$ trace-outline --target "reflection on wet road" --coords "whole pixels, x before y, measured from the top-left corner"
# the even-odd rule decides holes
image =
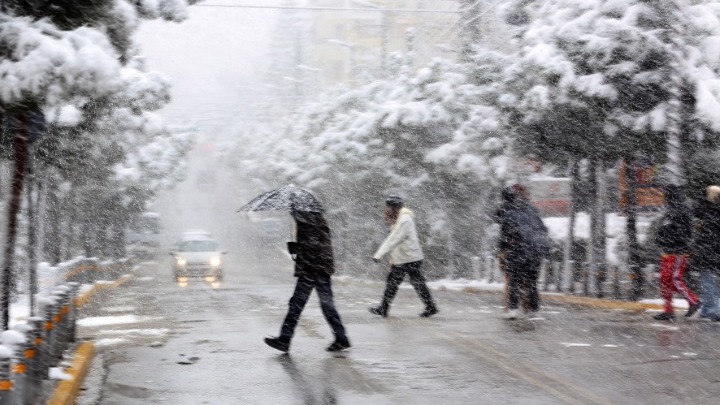
[[[422,306],[412,290],[401,290],[389,318],[375,317],[366,311],[378,298],[382,285],[346,280],[335,284],[337,304],[355,347],[335,356],[323,350],[333,338],[314,297],[309,301],[288,356],[263,345],[262,337],[277,334],[293,287],[288,264],[254,266],[247,263],[218,287],[193,279],[184,287],[172,282],[162,264],[148,263],[138,269],[135,281],[109,294],[91,308],[80,334],[100,342],[106,373],[100,404],[176,403],[181,404],[396,404],[479,403],[528,404],[602,404],[675,403],[714,404],[720,391],[720,324],[691,319],[668,324],[652,321],[646,314],[549,306],[532,318],[515,321],[503,320],[498,295],[437,291],[442,313],[427,320],[417,316]]]

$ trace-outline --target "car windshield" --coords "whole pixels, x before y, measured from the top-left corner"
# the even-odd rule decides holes
[[[216,242],[209,240],[194,240],[190,241],[183,241],[178,244],[178,251],[183,252],[200,252],[217,251],[218,244]]]

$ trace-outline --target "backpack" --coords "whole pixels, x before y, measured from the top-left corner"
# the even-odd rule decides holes
[[[517,231],[518,243],[521,252],[527,257],[535,257],[543,259],[550,257],[551,244],[547,229],[543,223],[539,215],[532,206],[528,206],[521,208],[513,209],[508,212],[506,218]]]

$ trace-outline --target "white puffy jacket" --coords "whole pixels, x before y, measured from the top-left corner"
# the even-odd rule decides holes
[[[390,264],[397,265],[423,260],[424,258],[413,219],[414,215],[410,209],[406,208],[402,208],[399,213],[397,221],[391,228],[390,233],[375,253],[373,257],[378,260],[388,253],[390,254]]]

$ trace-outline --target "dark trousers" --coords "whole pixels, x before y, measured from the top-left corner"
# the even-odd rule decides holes
[[[536,258],[521,260],[511,260],[506,263],[506,272],[508,283],[508,308],[511,310],[517,309],[521,293],[524,293],[527,304],[527,309],[531,311],[539,311],[539,297],[537,284],[541,262],[542,261]]]
[[[320,302],[321,309],[326,320],[333,330],[336,340],[342,340],[346,339],[346,333],[339,314],[335,307],[331,285],[331,280],[329,276],[317,276],[313,277],[299,276],[297,281],[294,293],[289,302],[289,309],[281,329],[280,335],[280,339],[289,341],[293,337],[295,329],[301,314],[314,288],[317,292]]]
[[[417,261],[398,265],[393,265],[387,279],[386,288],[384,292],[383,299],[381,307],[387,311],[398,290],[398,288],[407,273],[413,287],[425,305],[427,310],[435,309],[435,305],[427,285],[424,277],[420,271],[422,261]]]

